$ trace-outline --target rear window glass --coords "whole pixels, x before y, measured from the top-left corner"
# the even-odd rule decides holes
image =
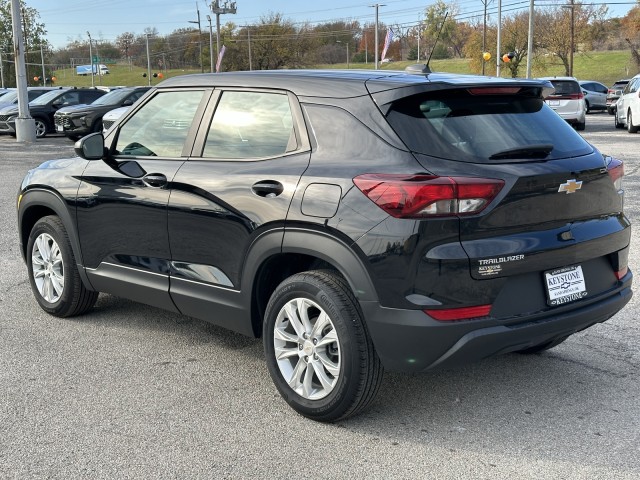
[[[476,163],[548,160],[588,154],[593,150],[586,141],[539,97],[520,95],[473,95],[464,90],[450,90],[413,95],[394,102],[387,114],[388,121],[410,150],[435,157]]]
[[[581,92],[580,86],[577,82],[569,80],[551,80],[551,82],[555,88],[555,90],[551,95],[563,95],[580,94]]]

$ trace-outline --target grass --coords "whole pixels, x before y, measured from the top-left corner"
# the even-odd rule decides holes
[[[611,85],[617,80],[623,78],[629,78],[638,73],[632,62],[630,51],[596,51],[576,54],[574,58],[574,76],[580,79],[598,81],[606,85]],[[110,75],[94,76],[95,85],[113,86],[122,85],[148,85],[148,78],[142,77],[147,69],[138,67],[125,65],[109,65]],[[471,70],[469,59],[447,59],[445,60],[432,60],[430,65],[433,71],[467,74],[478,73]],[[531,69],[533,77],[551,76],[556,75],[561,76],[565,74],[564,68],[557,58],[551,56],[535,62]],[[57,85],[81,86],[91,86],[91,76],[75,76],[75,71],[69,68],[56,71]],[[380,70],[402,70],[414,61],[385,63],[380,65]],[[162,73],[165,79],[176,76],[192,73],[199,73],[199,70],[170,70]],[[367,64],[349,63],[349,69],[374,69],[374,64],[370,62]],[[317,68],[346,69],[348,64],[333,64],[331,65],[318,65]],[[485,66],[485,72],[489,75],[495,74],[495,66],[492,61]],[[526,73],[526,63],[522,63],[519,74],[522,78]],[[158,83],[163,79],[151,77],[152,86]],[[509,75],[508,69],[502,68],[502,77]]]

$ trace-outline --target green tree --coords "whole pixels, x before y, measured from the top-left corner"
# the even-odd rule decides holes
[[[41,61],[40,52],[41,45],[47,54],[51,51],[45,39],[46,30],[44,24],[40,22],[38,10],[27,6],[25,0],[20,0],[25,47],[25,59],[28,64],[33,62],[37,65],[27,65],[27,80],[33,82],[32,78],[37,75],[41,75],[42,71],[39,65]],[[2,54],[2,67],[5,86],[15,86],[15,76],[13,38],[13,32],[10,0],[0,0],[0,50]]]

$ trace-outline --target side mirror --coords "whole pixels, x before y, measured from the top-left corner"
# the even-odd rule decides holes
[[[124,101],[121,106],[129,106],[133,105],[134,101],[130,99],[128,99]]]
[[[101,132],[97,132],[84,137],[77,141],[74,146],[75,153],[80,157],[87,160],[97,160],[102,159],[105,155],[104,138]]]

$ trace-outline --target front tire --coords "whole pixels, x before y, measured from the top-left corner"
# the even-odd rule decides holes
[[[79,274],[67,231],[58,216],[47,216],[39,220],[33,227],[29,236],[27,247],[27,261],[30,284],[35,297],[43,310],[52,315],[60,317],[69,317],[82,314],[92,308],[98,298],[98,293],[86,289]]]
[[[373,400],[382,381],[383,370],[366,328],[358,302],[345,281],[338,275],[330,271],[309,271],[294,275],[283,281],[272,294],[264,318],[264,346],[268,370],[278,391],[291,407],[299,413],[315,421],[332,422],[349,417],[361,411]]]
[[[624,128],[624,124],[620,122],[619,123],[617,112],[614,115],[614,124],[615,128],[620,129]]]

